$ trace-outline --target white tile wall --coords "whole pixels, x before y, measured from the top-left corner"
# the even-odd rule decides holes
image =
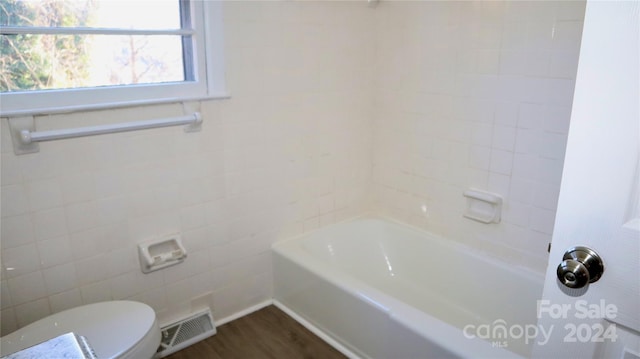
[[[270,244],[278,239],[356,215],[368,208],[371,160],[372,58],[376,38],[369,36],[376,15],[364,3],[324,3],[225,2],[225,15],[227,78],[233,99],[199,103],[205,121],[202,132],[186,134],[178,127],[42,143],[40,153],[14,156],[5,118],[1,125],[2,174],[1,301],[2,335],[44,316],[82,304],[115,299],[132,299],[149,303],[163,317],[190,310],[191,304],[203,300],[212,306],[217,319],[271,298]],[[182,115],[181,104],[129,108],[36,118],[39,130]],[[146,275],[140,272],[135,243],[174,232],[181,232],[189,255],[184,264]]]
[[[131,299],[148,303],[165,319],[203,302],[211,305],[217,318],[227,316],[271,297],[270,243],[374,209],[512,260],[522,260],[524,251],[534,253],[528,264],[540,270],[546,262],[546,246],[552,230],[563,160],[584,7],[583,2],[381,2],[375,11],[361,2],[246,2],[224,2],[227,81],[233,99],[199,103],[205,122],[201,133],[184,134],[177,127],[43,143],[38,154],[14,156],[5,119],[1,122],[2,224],[1,331],[3,335],[42,317],[77,305],[112,299]],[[38,129],[60,128],[183,114],[180,105],[161,105],[36,118]],[[138,268],[136,242],[173,232],[180,232],[190,254],[184,264],[145,275]],[[503,223],[498,226],[486,226],[464,220],[462,190],[470,186],[499,192],[505,199]]]
[[[466,2],[383,2],[377,12],[377,75],[375,103],[373,178],[376,205],[380,211],[513,261],[541,271],[546,267],[547,255],[546,248],[552,233],[569,122],[585,2],[470,1]],[[499,193],[505,200],[502,223],[498,225],[482,225],[463,218],[462,192],[468,186]],[[416,146],[406,146],[407,138],[421,141]],[[406,164],[407,157],[415,163]]]

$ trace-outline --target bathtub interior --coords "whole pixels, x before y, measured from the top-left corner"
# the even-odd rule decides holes
[[[334,266],[376,288],[407,301],[420,297],[413,305],[420,309],[434,308],[430,305],[424,306],[420,304],[424,298],[427,303],[433,304],[433,300],[468,311],[483,321],[500,318],[515,322],[535,322],[536,299],[542,295],[542,276],[519,268],[513,268],[503,263],[474,252],[471,248],[453,243],[435,235],[384,220],[374,219],[364,219],[340,224],[324,231],[318,231],[303,240],[302,245],[309,254]]]
[[[297,245],[308,258],[330,266],[359,281],[422,312],[427,313],[461,330],[469,324],[476,326],[503,321],[508,325],[536,324],[536,302],[542,294],[542,276],[519,268],[512,268],[503,263],[476,253],[471,249],[417,229],[380,219],[361,219],[326,228],[288,244]],[[523,339],[510,338],[508,350],[527,356],[532,346]]]

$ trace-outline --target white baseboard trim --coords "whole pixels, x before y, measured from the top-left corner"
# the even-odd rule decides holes
[[[346,356],[351,359],[361,359],[361,357],[331,337],[313,324],[308,321],[280,302],[274,299],[272,304],[284,312],[317,336],[319,337],[328,344]]]
[[[264,308],[268,306],[273,304],[273,300],[269,299],[245,309],[233,314],[218,320],[216,320],[216,327],[223,325],[234,320],[242,317]]]

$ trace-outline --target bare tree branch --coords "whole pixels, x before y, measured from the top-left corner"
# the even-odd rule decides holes
[[[7,37],[7,40],[9,44],[23,63],[30,73],[32,77],[40,86],[41,87],[44,85],[40,80],[37,75],[37,74],[34,69],[30,66],[29,61],[28,62],[17,48],[11,39]]]

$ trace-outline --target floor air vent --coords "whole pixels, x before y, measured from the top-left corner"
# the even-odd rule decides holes
[[[206,309],[179,321],[172,323],[161,328],[161,342],[156,354],[156,358],[161,358],[173,353],[197,342],[215,334],[216,330],[210,310]]]

